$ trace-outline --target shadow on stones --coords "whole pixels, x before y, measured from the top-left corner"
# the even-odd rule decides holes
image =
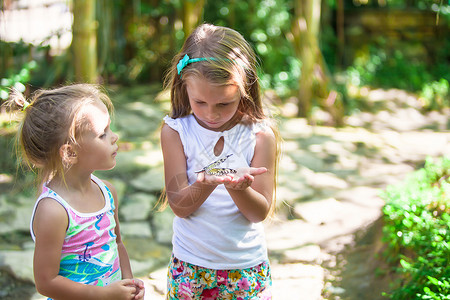
[[[30,299],[32,295],[36,292],[34,284],[32,283],[19,280],[11,275],[7,270],[0,269],[0,299],[5,300]]]
[[[356,232],[354,244],[348,246],[341,252],[336,254],[336,266],[332,268],[327,268],[329,272],[324,295],[325,299],[356,300],[384,300],[389,298],[381,294],[384,292],[389,292],[391,284],[396,280],[394,274],[387,273],[388,267],[382,256],[384,245],[381,240],[382,234],[383,222],[381,217],[369,227]]]

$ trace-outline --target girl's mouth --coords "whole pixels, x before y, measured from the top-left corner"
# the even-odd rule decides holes
[[[117,149],[113,152],[112,156],[114,157],[117,156],[118,147],[115,148]]]
[[[205,121],[206,124],[210,126],[215,126],[219,124],[219,122],[213,122]]]

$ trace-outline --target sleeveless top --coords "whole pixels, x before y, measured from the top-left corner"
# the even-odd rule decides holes
[[[82,213],[77,211],[55,192],[49,188],[44,184],[42,193],[38,198],[34,207],[31,219],[30,229],[33,240],[35,240],[35,236],[33,230],[33,222],[36,210],[41,199],[48,198],[53,199],[62,205],[67,213],[69,222],[62,248],[59,275],[81,283],[92,285],[103,286],[122,279],[115,232],[116,223],[114,217],[114,200],[110,191],[102,181],[93,175],[91,175],[92,181],[98,185],[105,199],[105,205],[100,211],[91,213]]]
[[[175,217],[173,223],[173,255],[179,259],[195,265],[212,269],[239,269],[250,268],[268,260],[263,224],[250,222],[239,210],[223,184],[218,186],[198,209],[186,218]],[[193,184],[196,180],[197,176],[196,172],[212,162],[231,154],[219,167],[234,168],[249,167],[254,154],[254,150],[256,143],[256,133],[262,130],[265,125],[261,123],[247,125],[238,124],[229,130],[221,132],[212,131],[201,126],[192,114],[187,116],[174,119],[167,116],[163,119],[167,125],[178,132],[182,143],[186,160],[188,183]],[[218,157],[214,153],[214,148],[220,137],[224,137],[224,147],[222,152]]]

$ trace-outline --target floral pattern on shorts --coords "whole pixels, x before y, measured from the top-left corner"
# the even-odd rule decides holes
[[[223,299],[224,300],[268,300],[272,299],[270,290],[272,284],[269,263],[264,262],[254,267],[245,269],[217,270],[200,267],[180,260],[172,255],[168,272],[168,291],[166,299],[171,300],[175,299],[188,300],[194,299],[203,300]]]

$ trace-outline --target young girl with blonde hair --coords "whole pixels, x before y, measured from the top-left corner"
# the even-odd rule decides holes
[[[257,63],[255,54],[250,46],[238,32],[229,28],[205,24],[196,28],[186,40],[180,52],[175,57],[167,78],[171,93],[171,112],[164,119],[161,135],[161,142],[164,160],[166,199],[175,215],[173,226],[173,252],[168,271],[168,290],[167,299],[271,299],[271,277],[262,221],[271,213],[275,204],[274,192],[279,146],[278,132],[263,110],[256,67]]]
[[[143,299],[144,293],[143,281],[133,278],[128,255],[121,239],[118,217],[118,204],[116,191],[110,183],[101,180],[92,174],[95,170],[105,170],[112,169],[116,163],[118,136],[111,130],[109,110],[112,110],[112,102],[97,86],[85,84],[76,84],[49,90],[41,90],[35,93],[31,101],[27,101],[21,93],[13,92],[8,104],[12,106],[17,105],[22,109],[24,115],[18,131],[18,144],[22,158],[32,169],[37,169],[42,187],[33,211],[30,227],[32,237],[35,242],[34,261],[33,266],[36,287],[39,293],[54,299],[109,299]]]

